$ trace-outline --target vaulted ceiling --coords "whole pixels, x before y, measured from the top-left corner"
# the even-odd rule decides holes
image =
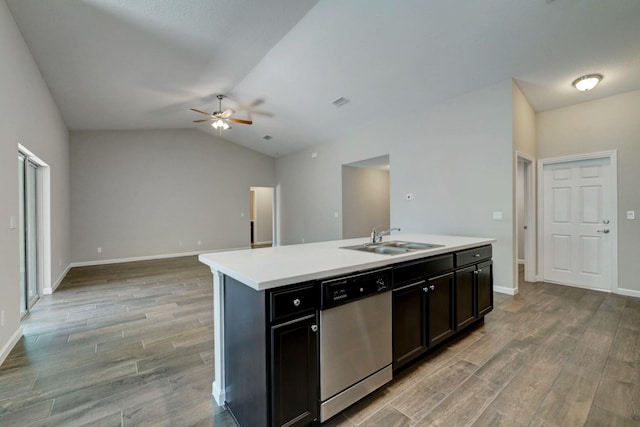
[[[235,117],[254,120],[251,126],[237,124],[221,137],[272,156],[282,155],[339,137],[373,121],[386,120],[392,127],[394,119],[456,96],[512,78],[516,81],[535,111],[544,111],[640,88],[640,0],[400,0],[118,0],[6,0],[11,11],[70,130],[192,128],[215,133],[209,125],[191,123],[203,117],[188,109],[217,110],[216,94],[228,95],[221,107],[236,109]],[[592,92],[578,93],[570,84],[577,76],[601,72],[605,80]],[[341,96],[351,101],[340,108],[331,103]]]

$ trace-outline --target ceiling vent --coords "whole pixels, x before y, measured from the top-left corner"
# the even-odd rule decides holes
[[[332,104],[338,107],[340,107],[350,102],[350,100],[343,97],[340,97],[333,101],[332,100]]]

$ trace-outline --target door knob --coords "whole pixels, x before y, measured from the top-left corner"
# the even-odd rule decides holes
[[[297,298],[293,300],[294,307],[295,306],[297,307],[300,306],[301,302],[301,300]]]
[[[603,220],[603,224],[606,224],[604,225],[609,224],[609,220]]]
[[[608,229],[605,229],[601,230],[597,230],[598,233],[608,234],[611,231]]]

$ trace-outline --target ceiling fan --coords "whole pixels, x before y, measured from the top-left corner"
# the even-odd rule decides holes
[[[196,123],[203,122],[211,122],[211,126],[215,129],[219,129],[221,131],[231,129],[229,122],[251,125],[253,121],[249,120],[230,118],[236,111],[229,109],[222,111],[221,102],[224,96],[222,95],[217,95],[217,99],[219,100],[219,106],[218,111],[214,111],[213,113],[207,113],[197,109],[191,108],[192,111],[209,116],[207,119],[196,120],[192,121]]]

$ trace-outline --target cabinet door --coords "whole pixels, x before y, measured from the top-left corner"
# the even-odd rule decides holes
[[[454,274],[449,273],[444,275],[428,279],[427,282],[428,289],[427,293],[428,297],[427,313],[428,321],[428,341],[430,346],[437,344],[453,334],[454,331],[453,306]]]
[[[472,323],[477,319],[475,305],[475,289],[476,269],[475,265],[455,271],[455,314],[456,330],[460,330]]]
[[[271,410],[272,426],[300,426],[307,425],[317,420],[319,399],[318,392],[319,380],[317,318],[315,314],[271,327]]]
[[[492,261],[488,261],[478,265],[477,268],[476,278],[477,286],[477,313],[478,317],[483,316],[491,311],[493,307],[493,284]]]
[[[423,280],[398,289],[393,291],[393,368],[397,369],[422,354],[427,350],[427,340],[425,304],[425,300],[423,288],[427,283]]]

